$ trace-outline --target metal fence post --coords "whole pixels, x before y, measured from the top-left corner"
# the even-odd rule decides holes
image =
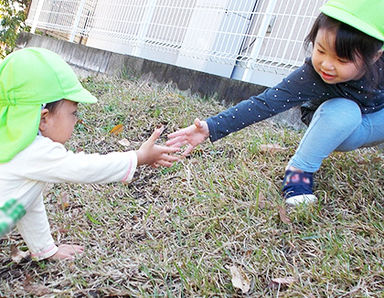
[[[249,56],[249,59],[257,58],[259,55],[264,39],[265,36],[267,32],[268,26],[270,24],[273,12],[275,8],[277,1],[278,0],[269,0],[268,5],[264,16],[259,29],[257,33],[256,40]],[[247,62],[246,70],[245,70],[243,75],[241,79],[243,81],[249,82],[251,80],[252,74],[251,62]]]
[[[31,28],[31,33],[35,33],[38,22],[39,17],[44,3],[44,0],[38,0],[37,6],[34,17],[33,22]]]
[[[76,35],[78,24],[79,24],[82,13],[86,0],[81,0],[79,5],[77,11],[74,22],[72,27],[71,34],[69,38],[70,43],[71,42],[74,42],[74,39]]]
[[[151,23],[151,21],[155,12],[156,4],[157,4],[157,0],[149,0],[148,2],[146,11],[144,13],[143,17],[143,21],[139,29],[139,31],[137,35],[137,44],[132,53],[133,56],[139,56],[141,49],[145,42],[146,37]]]

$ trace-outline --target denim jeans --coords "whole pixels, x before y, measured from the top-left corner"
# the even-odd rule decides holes
[[[343,98],[335,98],[325,102],[317,109],[309,126],[297,149],[295,154],[290,160],[289,165],[300,169],[307,172],[314,172],[319,169],[324,158],[328,157],[333,151],[340,151],[344,152],[353,150],[362,147],[369,147],[384,142],[384,109],[374,113],[368,114],[362,114],[360,108],[354,101]]]

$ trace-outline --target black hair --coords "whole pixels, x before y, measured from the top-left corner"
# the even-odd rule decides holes
[[[380,77],[379,68],[383,67],[383,63],[382,59],[379,59],[374,63],[377,54],[383,46],[383,42],[362,32],[359,30],[344,23],[330,17],[322,13],[321,12],[315,21],[310,32],[306,37],[304,41],[305,48],[308,49],[310,44],[314,45],[317,34],[320,29],[332,30],[336,30],[335,50],[338,57],[354,62],[356,62],[357,58],[361,58],[366,76],[372,83],[372,85],[377,86],[380,80],[379,75]]]
[[[63,99],[60,100],[52,102],[46,104],[44,108],[48,110],[50,113],[54,114],[59,106],[62,104],[63,100]]]

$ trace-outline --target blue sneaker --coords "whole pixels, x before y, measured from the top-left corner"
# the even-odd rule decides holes
[[[282,192],[283,190],[283,195],[288,205],[295,206],[301,204],[309,204],[313,203],[317,201],[317,197],[313,193],[313,173],[307,172],[302,172],[287,170],[284,178]]]

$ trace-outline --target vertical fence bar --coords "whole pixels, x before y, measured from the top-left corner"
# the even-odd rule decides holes
[[[264,38],[271,20],[273,11],[274,11],[277,1],[278,0],[270,0],[266,9],[266,11],[257,34],[255,43],[252,49],[251,53],[249,57],[250,59],[255,58],[257,58],[260,52]],[[252,74],[251,63],[247,61],[247,66],[242,77],[242,81],[250,81]]]
[[[69,40],[70,42],[74,42],[74,39],[78,30],[78,27],[79,23],[83,10],[86,0],[81,0],[79,5],[77,11],[73,26],[72,27],[71,34]]]
[[[151,21],[155,12],[156,4],[157,4],[157,0],[148,0],[147,5],[146,11],[144,13],[143,17],[143,21],[139,29],[137,36],[137,44],[132,53],[132,55],[137,56],[139,56],[142,47],[145,43],[145,39],[147,34],[150,27]]]
[[[38,22],[39,17],[44,3],[44,0],[38,0],[38,2],[34,17],[31,29],[32,34],[33,33],[35,33]]]

